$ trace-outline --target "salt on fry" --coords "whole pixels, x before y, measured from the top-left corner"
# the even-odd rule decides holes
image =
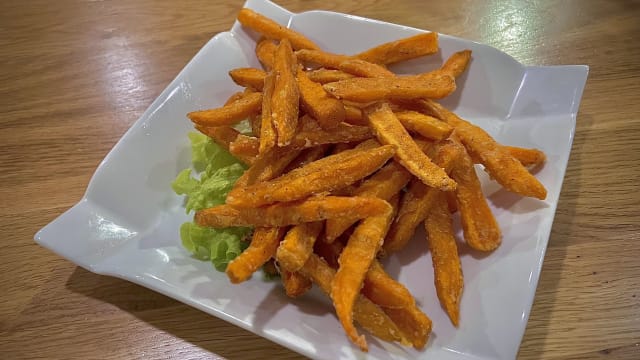
[[[421,103],[428,109],[451,125],[455,127],[454,132],[474,159],[478,159],[484,166],[489,175],[507,190],[523,196],[533,197],[542,200],[546,198],[547,192],[544,186],[516,159],[512,156],[508,150],[498,143],[483,129],[460,118],[436,102],[425,98]]]
[[[387,103],[378,103],[365,108],[364,112],[365,116],[379,141],[384,144],[395,145],[397,148],[395,159],[405,167],[409,171],[427,185],[445,191],[450,191],[455,189],[456,184],[446,173],[442,168],[434,164],[420,149],[396,117]]]
[[[338,67],[340,71],[341,70],[347,73],[352,74],[359,77],[395,77],[395,74],[384,67],[380,65],[373,63],[360,59],[347,59],[340,63]]]
[[[294,298],[298,297],[302,295],[308,291],[312,286],[312,282],[308,278],[297,272],[293,272],[285,270],[281,271],[281,276],[285,292],[289,297]]]
[[[438,50],[438,34],[433,32],[428,32],[382,44],[367,50],[356,55],[355,57],[374,63],[383,64],[389,64],[411,59],[436,53]]]
[[[293,227],[289,230],[283,240],[278,247],[276,254],[276,258],[278,262],[284,269],[295,272],[299,270],[305,263],[310,255],[313,251],[313,246],[321,231],[323,226],[322,222],[311,222],[299,224]]]
[[[457,78],[459,76],[465,71],[471,59],[471,50],[464,50],[455,53],[450,56],[443,65],[440,70],[441,71],[448,73]]]
[[[359,295],[354,306],[354,312],[353,316],[355,321],[366,330],[382,340],[391,342],[396,341],[404,342],[402,334],[393,321],[377,306],[363,296]],[[331,285],[335,276],[335,270],[328,266],[326,262],[313,253],[300,271],[300,273],[309,278],[320,287],[325,294],[330,294],[331,290]],[[350,339],[364,351],[368,349],[366,341],[363,336],[357,336],[359,337]]]
[[[275,74],[271,71],[265,78],[264,82],[262,104],[261,121],[259,143],[259,153],[264,153],[276,146],[277,137],[273,119],[273,97],[275,82]]]
[[[285,203],[279,203],[257,208],[238,208],[225,204],[197,211],[193,219],[198,225],[219,228],[238,226],[274,227],[292,225],[308,222],[320,221],[332,218],[348,216],[362,218],[379,215],[388,210],[389,204],[383,200],[372,198],[324,196],[319,196],[300,201]]]
[[[457,163],[451,171],[451,175],[458,185],[455,192],[457,207],[460,212],[461,221],[465,242],[471,247],[477,250],[484,251],[490,251],[495,249],[501,244],[501,232],[496,220],[492,213],[482,192],[481,185],[474,168],[473,162],[469,155],[463,151],[459,158]]]
[[[295,31],[282,26],[268,18],[247,8],[242,8],[238,14],[237,19],[242,25],[246,26],[268,38],[273,39],[281,40],[285,39],[291,42],[292,47],[296,49],[318,49],[318,46],[305,36]]]
[[[297,73],[297,79],[300,92],[300,102],[304,110],[313,117],[322,128],[328,130],[336,128],[345,118],[345,110],[343,104],[338,100],[328,95],[321,85],[310,80],[304,71],[299,70]]]
[[[391,225],[383,246],[384,253],[388,254],[402,249],[413,236],[417,227],[428,215],[431,207],[437,199],[437,194],[440,190],[426,186],[423,182],[418,179],[413,179],[410,183],[408,188],[401,200],[396,218]],[[438,147],[434,159],[435,163],[447,172],[451,171],[461,153],[464,149],[458,144],[451,142],[446,142],[445,144]]]
[[[387,145],[366,150],[360,149],[347,150],[339,154],[329,156],[294,170],[272,181],[259,183],[250,186],[232,189],[227,196],[226,203],[238,207],[256,207],[280,201],[284,202],[297,200],[315,194],[340,188],[351,184],[365,177],[381,167],[390,158],[395,154],[395,147]]]
[[[427,234],[430,253],[431,253],[434,270],[434,279],[437,295],[442,305],[445,309],[453,325],[457,327],[459,323],[459,308],[463,287],[463,278],[459,255],[453,231],[451,216],[443,193],[438,193],[437,197],[425,222],[425,229]]]
[[[353,323],[353,307],[361,289],[365,276],[381,245],[394,215],[392,210],[397,203],[397,196],[390,202],[391,207],[387,212],[379,216],[366,218],[358,225],[349,239],[339,258],[339,267],[334,278],[330,295],[332,299],[338,317],[343,327],[350,338],[354,339],[358,337],[357,331]]]
[[[238,133],[234,139],[234,140],[230,142],[228,150],[238,159],[246,159],[250,162],[244,162],[251,164],[259,154],[259,141],[257,138],[240,134]]]
[[[263,38],[263,39],[257,42],[255,52],[257,57],[259,61],[266,70],[271,70],[275,61],[275,52],[277,45],[275,42],[270,39]]]
[[[247,280],[250,276],[270,259],[275,253],[278,245],[285,233],[286,229],[277,227],[257,227],[254,231],[250,245],[244,251],[228,264],[226,271],[229,278],[232,283],[239,283]]]
[[[297,69],[297,65],[295,56],[292,50],[291,45],[287,39],[282,39],[276,49],[273,71],[275,75],[271,106],[271,113],[272,123],[276,133],[277,146],[287,146],[295,134],[298,123],[299,101],[299,91],[295,76]]]
[[[325,84],[323,86],[327,92],[339,99],[349,100],[363,103],[391,99],[411,99],[428,98],[439,99],[448,96],[457,88],[453,77],[449,74],[437,72],[428,76],[416,77],[406,77],[362,78],[358,77]]]
[[[350,56],[335,54],[323,51],[318,49],[316,50],[308,50],[304,49],[296,51],[296,55],[298,60],[302,63],[309,65],[313,64],[315,65],[319,65],[326,68],[333,69],[339,69],[341,63],[351,58]]]
[[[433,117],[414,111],[400,111],[394,113],[402,125],[409,131],[420,135],[428,139],[437,140],[435,141],[446,139],[450,135],[453,130],[453,127],[442,121]]]
[[[524,166],[530,169],[533,169],[541,165],[546,161],[545,153],[537,149],[517,147],[513,146],[503,146],[505,150],[506,150]]]
[[[199,125],[210,127],[230,125],[233,125],[245,119],[251,115],[256,114],[261,110],[262,93],[258,92],[253,92],[244,95],[243,97],[229,104],[219,108],[191,112],[187,115],[191,121]]]
[[[264,85],[264,81],[266,74],[263,70],[254,68],[237,68],[229,71],[229,75],[235,83],[239,85],[244,87],[248,87],[258,91],[262,91]]]
[[[332,69],[318,68],[320,69],[311,70],[307,72],[309,79],[317,83],[323,84],[347,79],[355,77],[354,75],[338,70]]]

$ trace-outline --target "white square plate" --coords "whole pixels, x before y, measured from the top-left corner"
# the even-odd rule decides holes
[[[180,170],[191,165],[187,133],[193,129],[185,114],[193,110],[220,106],[228,96],[239,89],[226,74],[233,67],[259,66],[253,54],[256,36],[235,23],[231,31],[218,34],[207,43],[124,136],[98,167],[82,200],[36,234],[35,239],[41,245],[93,272],[123,278],[167,295],[308,356],[321,359],[360,358],[364,355],[348,342],[326,298],[314,290],[299,300],[290,300],[282,293],[279,282],[265,282],[260,275],[241,285],[231,285],[225,274],[215,271],[210,263],[194,259],[179,243],[179,225],[191,218],[185,214],[182,198],[171,191],[170,184]],[[461,258],[465,279],[460,328],[454,329],[439,304],[434,290],[431,262],[424,239],[415,239],[410,247],[387,261],[387,270],[408,286],[423,309],[433,320],[434,330],[427,348],[421,352],[369,338],[370,347],[369,358],[472,359],[515,359],[529,315],[571,147],[577,112],[588,70],[585,66],[526,67],[494,48],[442,34],[439,55],[411,61],[393,68],[400,72],[412,73],[433,69],[456,50],[473,49],[473,59],[468,70],[459,80],[459,89],[444,104],[485,129],[501,143],[543,149],[549,160],[537,175],[549,191],[545,201],[521,198],[502,190],[483,175],[481,181],[504,234],[502,247],[490,254],[478,254],[463,247]],[[355,53],[380,43],[415,34],[422,30],[336,13],[316,10],[295,15],[265,0],[249,0],[245,5],[307,35],[326,50],[339,53]]]

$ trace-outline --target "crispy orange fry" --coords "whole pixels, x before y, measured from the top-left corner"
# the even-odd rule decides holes
[[[429,248],[431,253],[434,270],[434,278],[436,290],[439,299],[454,326],[458,326],[459,320],[459,308],[463,287],[463,276],[457,247],[453,231],[451,216],[447,206],[446,199],[443,193],[438,193],[435,201],[425,222],[425,229],[427,233]]]
[[[277,44],[270,39],[263,39],[259,41],[256,45],[256,50],[255,48],[256,55],[259,61],[265,69],[270,70],[273,68],[274,60],[275,56],[275,52]]]
[[[314,194],[337,189],[351,184],[365,177],[381,167],[390,158],[395,154],[394,146],[381,146],[370,150],[355,149],[345,151],[339,154],[329,156],[294,170],[272,181],[264,182],[241,188],[237,187],[230,191],[226,200],[227,204],[239,207],[252,207],[264,205],[280,201],[284,202],[298,200]]]
[[[280,40],[286,39],[290,41],[294,49],[319,49],[319,47],[303,35],[295,31],[282,26],[270,19],[247,8],[240,9],[237,19],[242,25],[246,26],[268,38]]]
[[[420,34],[380,45],[365,51],[356,55],[356,57],[373,63],[385,64],[389,64],[422,56],[433,54],[438,51],[438,34],[433,32]]]
[[[229,104],[219,108],[191,112],[187,115],[190,119],[190,120],[199,125],[211,127],[218,126],[232,125],[237,123],[251,115],[259,112],[261,107],[262,93],[258,92],[255,92],[246,94],[241,98]]]
[[[249,164],[253,162],[258,155],[259,151],[259,141],[257,138],[240,134],[238,133],[233,141],[229,142],[229,150],[236,158],[241,159],[247,159]]]
[[[296,55],[298,59],[301,63],[319,65],[326,68],[335,69],[339,69],[340,64],[344,61],[348,60],[352,57],[349,56],[331,53],[320,50],[308,50],[305,49],[296,51]]]
[[[322,84],[353,78],[354,76],[348,73],[339,70],[331,69],[320,68],[313,70],[307,72],[309,79],[315,82]]]
[[[228,72],[233,81],[237,84],[244,87],[248,87],[258,91],[262,91],[264,85],[264,81],[266,74],[263,70],[254,68],[237,68]]]
[[[446,194],[448,205],[449,210],[452,215],[458,211],[458,207],[455,192],[447,192]]]
[[[489,175],[507,190],[524,196],[533,197],[544,200],[547,194],[545,187],[516,159],[512,156],[508,150],[498,143],[484,130],[460,118],[436,102],[428,99],[419,101],[428,110],[455,127],[454,132],[474,159],[478,159],[484,166]]]
[[[497,222],[490,209],[482,192],[481,185],[474,168],[473,161],[467,153],[463,151],[458,160],[451,173],[452,178],[459,184],[455,192],[456,200],[460,214],[464,237],[467,244],[474,249],[482,251],[489,251],[493,250],[499,246],[501,242],[501,232]]]
[[[356,328],[353,323],[353,307],[361,289],[365,276],[383,241],[389,226],[393,218],[393,208],[397,203],[397,197],[395,197],[388,212],[379,216],[364,219],[356,228],[350,237],[338,260],[339,266],[332,284],[331,296],[338,317],[347,334],[353,339],[358,337]]]
[[[397,147],[395,159],[414,175],[426,184],[443,191],[450,191],[455,189],[456,184],[445,172],[442,168],[434,164],[416,144],[393,113],[387,103],[379,103],[367,107],[364,111],[366,117],[378,139],[381,143],[393,145]]]
[[[542,164],[546,161],[545,153],[537,149],[529,148],[525,148],[510,146],[504,146],[505,149],[524,166],[530,169],[536,168]]]
[[[278,245],[285,233],[286,228],[273,228],[257,227],[254,231],[251,243],[248,248],[244,250],[241,254],[228,264],[226,272],[232,283],[239,283],[247,280],[250,276],[270,259],[275,253]]]
[[[271,106],[271,111],[272,123],[276,133],[277,145],[282,146],[288,145],[295,134],[298,123],[299,101],[299,92],[295,76],[297,69],[297,63],[290,44],[287,39],[283,39],[279,44],[276,50],[273,71],[275,75],[274,85]]]
[[[351,105],[345,105],[347,104],[344,105],[345,109],[345,122],[355,125],[368,125],[367,121],[364,118],[362,114],[362,110],[359,108],[355,106]]]
[[[415,348],[419,350],[425,347],[429,337],[432,327],[432,323],[428,316],[424,314],[415,304],[405,308],[383,308],[384,312],[390,317],[413,346]]]
[[[452,76],[457,77],[466,69],[471,58],[471,50],[464,50],[455,53],[448,58],[445,63],[440,70],[444,72],[450,73]]]
[[[264,153],[276,146],[276,133],[273,120],[272,98],[273,96],[275,81],[275,74],[271,71],[265,78],[263,91],[261,121],[259,141],[259,153]]]
[[[324,89],[337,98],[359,102],[369,102],[390,99],[443,98],[450,94],[457,88],[454,79],[451,75],[444,73],[436,72],[428,76],[416,77],[372,78],[353,78],[331,83],[323,84]]]
[[[383,167],[373,175],[362,183],[358,188],[353,191],[351,195],[355,196],[372,197],[388,200],[394,195],[398,193],[410,180],[412,176],[404,167],[394,160]],[[327,220],[325,230],[325,241],[332,242],[342,234],[343,232],[354,224],[356,220],[348,218],[339,218]]]
[[[210,137],[215,143],[229,151],[235,157],[246,164],[251,164],[255,159],[256,154],[251,151],[234,152],[233,145],[239,136],[243,136],[236,130],[229,126],[211,127],[206,127],[195,124],[195,128],[202,133]]]
[[[373,63],[360,59],[349,59],[344,61],[339,64],[339,69],[347,73],[352,74],[356,76],[363,77],[395,77],[395,74],[384,67],[380,65]]]
[[[314,118],[323,129],[333,129],[345,119],[345,110],[343,104],[338,100],[328,95],[321,85],[310,80],[304,71],[299,70],[297,73],[297,79],[300,92],[300,102],[304,110]]]
[[[291,142],[286,148],[292,150],[308,148],[326,144],[333,144],[357,142],[369,139],[373,137],[373,135],[369,128],[364,126],[355,126],[344,123],[341,123],[334,129],[330,131],[321,130],[309,131],[302,131],[297,133],[294,137]],[[252,149],[259,145],[259,138],[244,136],[237,139],[239,143],[235,146],[240,146],[248,152],[250,147]]]
[[[252,164],[238,179],[234,185],[235,188],[245,187],[256,183],[270,180],[281,175],[289,164],[300,154],[300,150],[294,150],[283,148],[273,148],[273,149],[265,153],[259,155]]]
[[[281,276],[285,290],[287,296],[294,298],[302,295],[308,291],[312,287],[312,282],[306,277],[296,272],[291,272],[283,269]]]
[[[436,199],[436,194],[440,192],[436,189],[428,187],[421,180],[415,179],[410,182],[408,189],[404,194],[401,201],[396,218],[392,224],[383,245],[384,252],[388,254],[402,249],[413,236],[416,228],[427,216],[431,207]],[[465,149],[461,146],[452,142],[447,142],[443,145],[438,147],[434,160],[437,165],[444,168],[447,173],[455,165],[460,154]]]
[[[284,172],[287,173],[295,169],[317,160],[323,157],[326,153],[330,145],[320,145],[302,150],[298,156],[288,165]]]
[[[447,138],[453,130],[453,128],[445,122],[430,116],[414,111],[400,111],[394,113],[403,126],[409,131],[420,135],[428,139],[437,140],[442,140]]]
[[[323,227],[322,222],[312,222],[297,225],[291,228],[287,233],[284,239],[280,244],[277,250],[276,257],[279,264],[286,270],[295,272],[299,270],[305,263],[310,255],[313,251],[313,246]]]
[[[325,220],[331,218],[350,216],[360,218],[380,215],[389,208],[389,204],[383,200],[372,198],[323,196],[325,197],[314,197],[301,201],[286,203],[280,203],[258,208],[236,208],[226,204],[201,210],[196,213],[194,219],[198,225],[219,228],[234,226],[240,226],[273,227],[299,224],[305,222],[311,222]]]
[[[356,322],[360,324],[363,328],[382,340],[391,342],[396,341],[404,342],[401,332],[390,318],[377,306],[363,296],[359,296],[355,303],[353,316]],[[330,294],[331,290],[331,285],[335,276],[335,270],[328,266],[326,262],[315,254],[312,254],[301,270],[300,273],[309,278],[321,288],[326,294]],[[350,339],[364,351],[367,351],[367,345],[364,336],[358,336],[354,338],[350,336]]]
[[[223,106],[229,105],[230,104],[242,98],[245,94],[245,92],[241,91],[240,91],[232,94],[226,101]]]

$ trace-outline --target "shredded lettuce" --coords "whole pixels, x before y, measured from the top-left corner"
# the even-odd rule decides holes
[[[223,204],[227,195],[237,180],[245,172],[245,167],[227,151],[216,144],[208,137],[199,133],[193,132],[188,134],[191,141],[193,166],[197,173],[197,177],[193,176],[192,169],[188,168],[180,172],[171,185],[173,190],[179,195],[186,195],[186,201],[185,206],[187,213]],[[228,263],[241,253],[247,245],[243,240],[251,233],[251,228],[237,227],[218,229],[199,226],[192,222],[185,222],[180,229],[180,235],[183,246],[197,258],[203,260],[209,260],[217,270],[224,271]]]

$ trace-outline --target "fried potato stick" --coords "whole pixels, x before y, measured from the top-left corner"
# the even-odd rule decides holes
[[[363,296],[358,296],[354,308],[354,312],[353,316],[356,322],[366,330],[375,336],[385,341],[397,341],[404,342],[401,332],[390,318],[377,306]],[[335,276],[335,270],[328,266],[326,262],[315,254],[312,254],[301,270],[300,268],[300,273],[309,278],[321,288],[327,295],[331,293],[331,285]],[[351,334],[350,339],[364,351],[368,349],[364,336],[359,336]]]
[[[443,65],[440,70],[441,71],[448,73],[457,78],[459,76],[464,72],[468,65],[471,59],[471,50],[465,50],[454,53],[450,56]]]
[[[433,32],[420,34],[390,42],[382,44],[367,50],[356,55],[357,58],[365,60],[369,62],[381,64],[389,64],[411,59],[436,53],[438,50],[438,34]]]
[[[275,82],[275,74],[271,72],[265,77],[263,90],[261,120],[259,143],[259,153],[264,153],[275,147],[277,136],[273,118],[273,97]]]
[[[435,72],[431,74],[419,77],[406,77],[364,78],[358,77],[325,84],[323,86],[326,91],[337,98],[347,100],[364,103],[389,99],[407,99],[428,98],[439,99],[448,96],[457,88],[453,77],[449,74],[439,72]]]
[[[404,335],[409,342],[418,350],[424,348],[429,338],[429,336],[432,330],[432,323],[429,317],[424,313],[415,305],[403,308],[390,308],[382,307],[383,311],[388,315]]]
[[[296,51],[297,58],[301,63],[318,65],[326,68],[335,69],[339,69],[341,63],[352,58],[349,56],[331,53],[320,50],[308,50],[304,49]]]
[[[273,71],[275,75],[271,106],[271,113],[272,123],[276,133],[277,145],[282,147],[288,145],[295,134],[298,123],[299,101],[299,91],[295,76],[297,69],[297,63],[290,44],[287,39],[283,39],[276,49]]]
[[[454,181],[450,178],[442,168],[434,164],[429,158],[417,145],[396,117],[387,103],[378,103],[367,107],[364,111],[365,116],[379,141],[384,144],[395,145],[397,148],[395,159],[414,175],[427,185],[443,191],[451,191],[455,189],[456,185]]]
[[[281,175],[289,164],[299,155],[301,151],[284,148],[274,148],[266,153],[261,154],[255,159],[253,163],[238,179],[234,185],[234,188],[246,187],[246,186],[261,182],[270,180]]]
[[[369,178],[364,181],[360,186],[353,191],[351,195],[355,196],[372,197],[388,200],[403,189],[413,176],[405,168],[396,161],[392,161],[387,164]],[[331,219],[326,221],[325,234],[325,241],[332,242],[342,234],[347,229],[353,225],[356,221],[355,219],[345,218],[340,218],[336,219]]]
[[[395,77],[395,74],[384,67],[380,65],[373,63],[360,59],[349,59],[340,63],[338,67],[340,71],[341,70],[347,73],[352,74],[359,77],[368,77],[372,78],[381,77]]]
[[[394,146],[386,145],[367,150],[359,149],[348,150],[336,155],[332,155],[308,164],[301,168],[296,169],[274,180],[260,183],[245,187],[236,187],[229,192],[226,200],[227,204],[239,207],[256,207],[280,201],[284,202],[298,200],[314,194],[337,189],[351,184],[365,177],[381,167],[390,158],[395,154]]]
[[[266,76],[266,72],[260,69],[252,68],[237,68],[228,72],[230,76],[235,83],[241,86],[251,88],[258,91],[262,91],[264,84],[264,80]]]
[[[501,232],[497,222],[490,209],[482,192],[481,185],[474,168],[473,161],[467,153],[463,151],[458,160],[457,164],[453,168],[451,174],[452,178],[458,183],[455,193],[457,207],[460,212],[461,220],[465,242],[471,247],[477,250],[484,251],[490,251],[495,249],[501,244]]]
[[[379,216],[366,218],[358,225],[350,237],[339,258],[339,267],[334,278],[330,295],[332,299],[338,317],[345,331],[352,339],[358,337],[356,328],[353,323],[353,307],[358,296],[367,272],[378,251],[381,246],[394,214],[393,208],[397,205],[397,196],[390,202],[391,208],[385,213]]]
[[[304,71],[299,70],[296,76],[300,93],[300,102],[303,109],[314,118],[321,127],[328,130],[336,128],[345,118],[345,110],[343,104],[338,100],[328,95],[321,85],[310,80]]]
[[[226,271],[227,275],[232,283],[239,283],[247,280],[250,276],[270,259],[274,256],[278,245],[285,233],[287,229],[279,227],[257,227],[254,231],[250,245],[244,251],[228,264]]]
[[[444,193],[438,193],[435,201],[425,222],[425,229],[427,234],[429,247],[431,253],[434,270],[434,279],[437,295],[442,305],[445,309],[453,325],[457,327],[459,323],[459,308],[463,287],[463,277],[458,250],[454,236],[451,217]]]
[[[191,112],[186,115],[196,124],[209,127],[233,125],[260,111],[262,100],[262,93],[258,92],[254,92],[243,95],[243,97],[229,104],[219,108]]]
[[[295,298],[300,296],[307,292],[312,286],[312,282],[308,278],[297,272],[293,272],[285,270],[281,271],[281,278],[285,289],[285,293],[290,297]]]
[[[414,111],[400,111],[394,113],[402,125],[409,131],[420,135],[428,139],[435,140],[442,140],[447,138],[453,130],[453,127],[442,121],[433,117]]]
[[[252,164],[255,160],[256,153],[254,153],[253,149],[243,149],[243,151],[234,152],[233,145],[239,136],[243,136],[236,130],[229,126],[211,127],[206,127],[195,124],[195,128],[202,133],[208,136],[217,144],[231,153],[235,157],[246,164]]]
[[[545,153],[537,149],[517,147],[511,146],[504,146],[505,149],[524,166],[529,169],[533,169],[541,165],[546,161]]]
[[[408,189],[404,194],[401,200],[396,218],[391,225],[383,246],[384,253],[388,254],[402,249],[413,236],[417,227],[427,216],[431,207],[436,200],[436,195],[439,191],[438,190],[427,186],[421,181],[417,179],[413,179],[410,183]],[[456,163],[459,156],[464,149],[462,146],[452,142],[448,142],[437,148],[434,160],[437,165],[449,172]]]
[[[313,251],[313,246],[323,227],[323,222],[311,222],[309,223],[303,223],[295,226],[290,229],[278,247],[276,254],[276,258],[279,264],[286,270],[294,272],[299,270],[305,263],[310,255]]]
[[[311,70],[307,72],[309,79],[317,83],[323,84],[347,79],[355,77],[354,75],[338,70],[332,69],[318,68],[320,69]]]
[[[266,70],[271,70],[275,61],[275,52],[277,45],[275,42],[270,39],[263,38],[257,42],[255,52],[257,57],[259,61]]]
[[[287,39],[295,49],[318,49],[320,48],[309,39],[303,35],[293,30],[287,28],[266,17],[247,8],[240,9],[237,19],[242,25],[246,26],[268,38],[280,40]]]
[[[419,102],[428,110],[451,125],[455,127],[454,132],[474,159],[478,159],[484,166],[489,175],[507,190],[525,196],[532,197],[544,200],[547,194],[545,187],[506,149],[492,138],[486,131],[460,118],[436,102],[425,98]]]
[[[349,216],[359,218],[381,215],[389,208],[389,204],[383,200],[371,198],[352,197],[318,196],[301,201],[275,204],[258,208],[236,208],[226,204],[201,210],[196,213],[194,219],[198,225],[219,228],[234,226],[274,227],[299,224],[305,222],[311,222],[325,220],[331,218]]]

